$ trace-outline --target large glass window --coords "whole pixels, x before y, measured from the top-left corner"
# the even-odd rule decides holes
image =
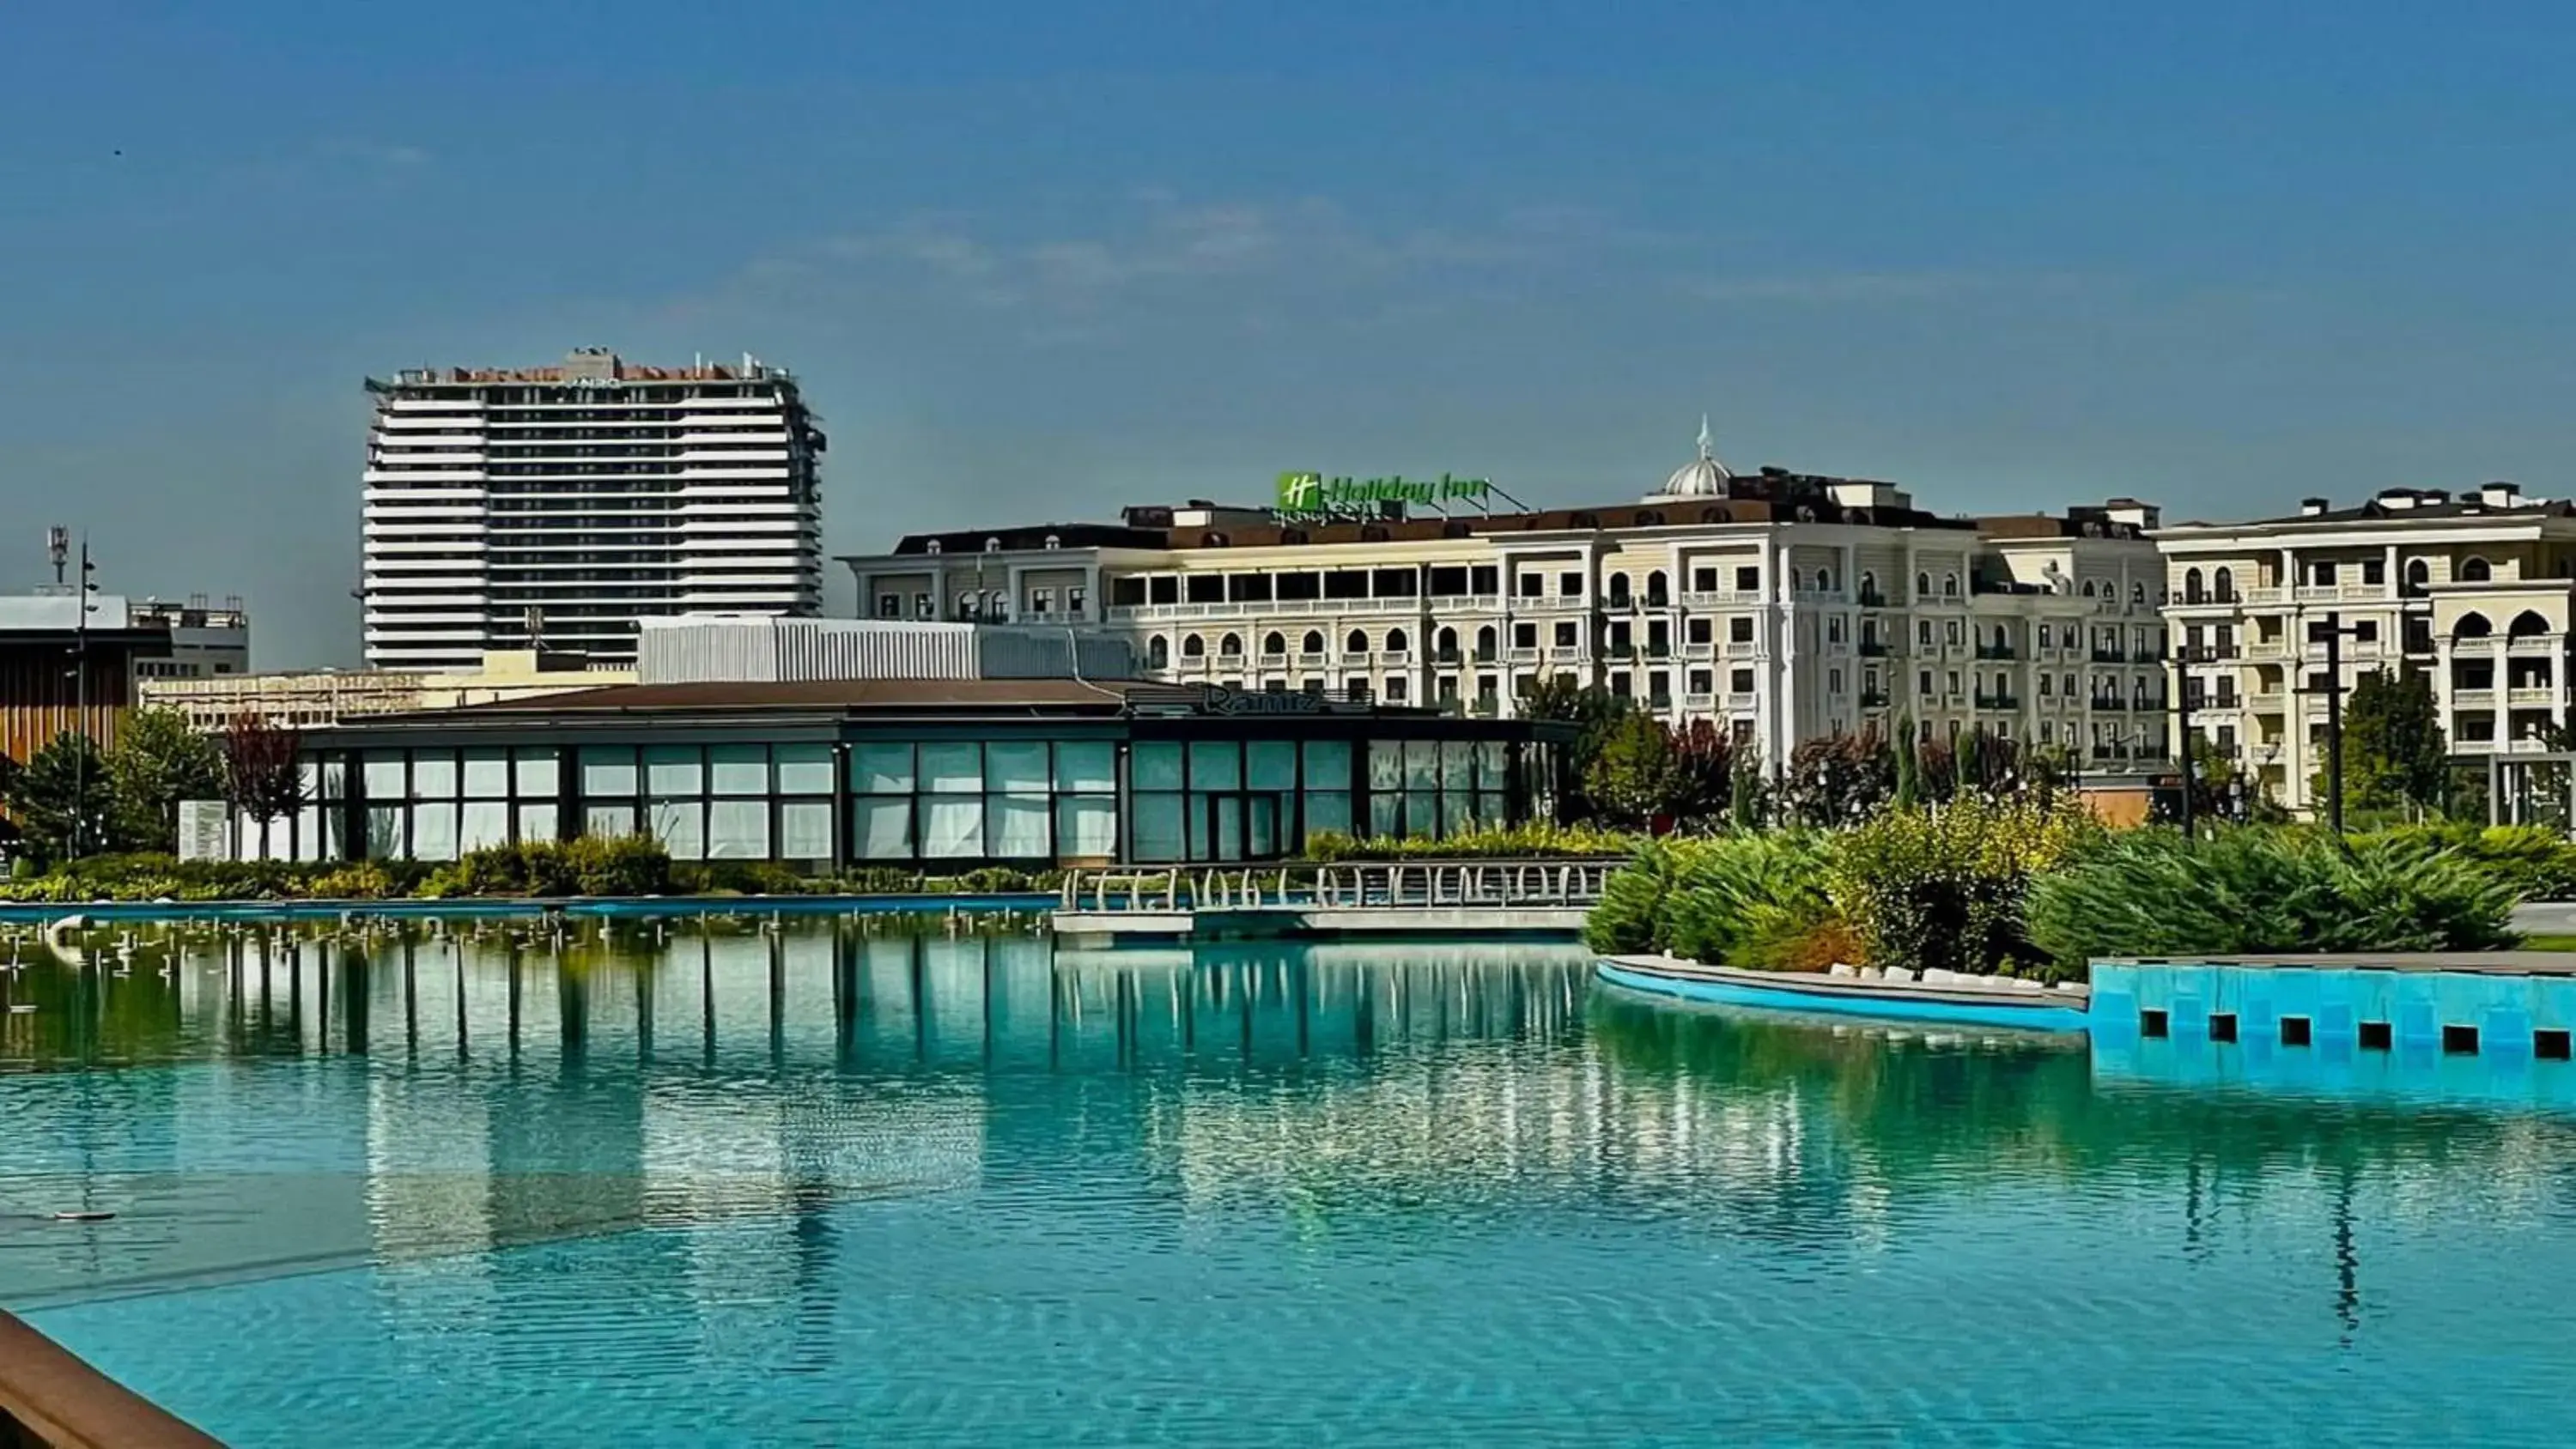
[[[829,801],[787,800],[779,806],[779,844],[777,853],[780,859],[802,861],[828,860],[832,853],[832,807]],[[783,758],[779,767],[783,780],[787,767]],[[824,765],[828,782],[830,765],[827,759]]]
[[[1060,856],[1086,859],[1114,857],[1116,853],[1117,803],[1114,796],[1102,795],[1081,796],[1067,795],[1057,800],[1057,851]]]
[[[719,798],[709,804],[706,854],[709,859],[769,859],[769,805],[766,799]],[[766,773],[765,759],[761,768]]]
[[[580,785],[583,796],[588,799],[631,797],[640,793],[636,751],[626,747],[584,747],[580,752]],[[629,812],[630,832],[632,816]]]
[[[695,746],[650,746],[643,751],[646,782],[649,793],[663,797],[698,797],[704,793],[702,752]]]
[[[711,794],[720,795],[765,795],[769,789],[769,768],[767,747],[763,745],[728,744],[714,746],[709,750]]]
[[[783,744],[775,747],[775,766],[778,792],[783,795],[806,795],[829,794],[833,788],[833,750],[829,744]]]
[[[1173,742],[1149,741],[1132,745],[1130,765],[1131,788],[1137,791],[1179,790],[1183,786],[1181,745]]]
[[[378,752],[368,752],[362,762],[362,782],[365,795],[372,801],[389,801],[402,799],[405,793],[405,762],[402,752]]]
[[[920,788],[926,793],[980,793],[983,784],[982,747],[974,742],[929,742],[919,746]]]
[[[1107,741],[1063,741],[1056,744],[1054,768],[1056,789],[1064,793],[1116,793],[1115,745]]]
[[[1043,791],[1032,795],[995,795],[987,797],[986,853],[1001,858],[1046,858],[1051,854],[1049,835],[1049,797]]]
[[[413,757],[409,794],[415,800],[453,800],[458,792],[458,771],[456,759],[451,751],[420,751]]]
[[[1185,834],[1183,828],[1183,797],[1176,793],[1135,794],[1131,799],[1131,852],[1139,862],[1172,862],[1181,860],[1185,852]]]
[[[452,861],[458,857],[458,805],[452,800],[424,802],[412,806],[410,856],[414,859],[428,861]]]
[[[1298,779],[1298,747],[1294,740],[1255,740],[1246,746],[1246,776],[1248,787],[1254,790],[1279,791],[1296,789]]]
[[[854,855],[861,860],[910,860],[916,855],[913,828],[913,799],[909,794],[898,796],[860,796],[853,800]]]
[[[623,838],[636,834],[636,813],[632,804],[622,803],[610,804],[586,803],[584,819],[584,833],[593,837],[610,838]]]
[[[662,842],[670,855],[677,860],[698,860],[704,858],[704,802],[693,796],[684,800],[656,799],[650,805],[651,834]]]
[[[1241,747],[1236,741],[1192,741],[1189,746],[1190,789],[1198,792],[1240,789],[1242,784]]]
[[[979,796],[923,796],[921,803],[924,857],[934,859],[976,858],[985,855],[983,803]]]
[[[546,799],[556,797],[560,792],[561,767],[559,750],[551,748],[523,748],[516,751],[514,760],[515,794],[522,799]]]
[[[913,746],[907,742],[863,742],[852,747],[850,775],[852,790],[866,794],[908,794],[914,789],[915,769]]]
[[[504,800],[468,801],[462,806],[459,844],[462,850],[468,852],[508,843],[510,806]]]
[[[463,776],[463,793],[470,797],[488,799],[506,798],[511,792],[508,751],[495,748],[477,748],[464,751]]]

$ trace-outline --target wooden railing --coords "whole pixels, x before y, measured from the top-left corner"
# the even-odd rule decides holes
[[[49,1449],[221,1449],[221,1444],[123,1387],[14,1316],[0,1312],[0,1445]]]
[[[1609,858],[1308,863],[1079,870],[1067,872],[1060,896],[1061,910],[1094,912],[1172,912],[1203,909],[1389,909],[1433,906],[1588,907],[1599,901],[1608,874],[1623,862]]]

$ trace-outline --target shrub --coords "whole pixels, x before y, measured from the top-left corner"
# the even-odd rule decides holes
[[[2030,908],[2031,938],[2063,971],[2074,972],[2096,957],[2375,952],[2494,949],[2514,943],[2508,918],[2518,896],[2510,877],[2461,847],[2371,844],[2349,851],[2323,831],[2243,826],[2219,831],[2196,846],[2161,828],[2124,832],[2089,843],[2058,873],[2034,887]]]
[[[1589,949],[1604,955],[1645,953],[1661,949],[1659,934],[1667,891],[1671,889],[1676,868],[1676,842],[1652,842],[1639,849],[1629,862],[1608,874],[1601,900],[1587,913],[1583,936]]]
[[[2384,853],[2394,865],[2423,860],[2446,849],[2499,876],[2524,900],[2576,900],[2576,844],[2552,829],[2528,826],[2479,827],[2466,824],[2406,825],[2353,840],[2357,853]]]
[[[1787,830],[1674,843],[1672,881],[1658,909],[1657,944],[1674,954],[1712,964],[1759,966],[1804,954],[1795,944],[1834,914],[1822,886],[1830,837],[1811,831]]]
[[[1318,832],[1308,837],[1304,858],[1319,862],[1412,859],[1570,858],[1624,856],[1637,849],[1641,836],[1587,825],[1564,826],[1535,820],[1518,825],[1481,827],[1439,839],[1424,837],[1355,837],[1337,832]]]
[[[1991,800],[1971,793],[1935,809],[1887,812],[1837,839],[1826,874],[1826,893],[1874,966],[1981,972],[2035,967],[2047,961],[2027,940],[2024,914],[2031,881],[2056,866],[2097,828],[2078,806],[2025,799]]]

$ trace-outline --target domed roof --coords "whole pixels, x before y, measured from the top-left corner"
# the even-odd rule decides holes
[[[1705,497],[1725,497],[1733,475],[1714,455],[1712,438],[1705,414],[1697,441],[1697,457],[1674,472],[1658,496],[1668,498]]]

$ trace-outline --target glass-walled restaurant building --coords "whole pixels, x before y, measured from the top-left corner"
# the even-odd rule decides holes
[[[517,841],[651,834],[678,860],[778,861],[818,871],[883,865],[945,873],[982,866],[1255,861],[1294,856],[1319,833],[1437,836],[1554,815],[1569,726],[1471,717],[1326,698],[1133,683],[1043,680],[872,680],[631,686],[365,721],[304,736],[308,803],[264,828],[238,821],[240,854],[280,858],[449,860],[477,848]]]

